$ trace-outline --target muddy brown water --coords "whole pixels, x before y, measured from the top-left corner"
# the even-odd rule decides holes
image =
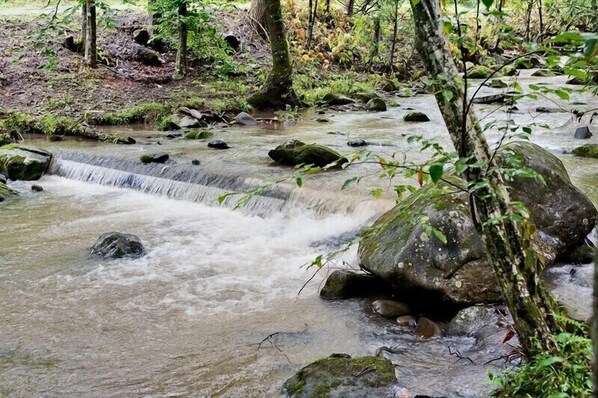
[[[383,346],[396,348],[390,357],[397,365],[398,384],[416,393],[454,397],[488,396],[487,371],[501,372],[506,362],[484,363],[503,354],[502,348],[480,346],[471,338],[446,338],[423,342],[413,337],[411,331],[372,316],[365,301],[325,302],[316,295],[326,268],[298,294],[315,269],[306,267],[316,256],[333,249],[313,244],[358,230],[395,202],[389,182],[380,178],[377,164],[364,164],[305,178],[303,189],[296,189],[290,170],[270,163],[266,151],[289,138],[328,145],[347,155],[355,151],[345,145],[348,139],[364,139],[372,144],[366,150],[382,156],[406,157],[415,163],[429,156],[407,142],[401,134],[421,134],[450,146],[439,112],[430,96],[397,98],[401,105],[384,113],[342,112],[328,114],[329,123],[318,123],[310,113],[299,123],[278,128],[236,127],[215,132],[215,137],[227,141],[233,148],[223,152],[208,149],[205,141],[168,140],[158,131],[117,129],[124,135],[134,135],[140,142],[132,147],[71,141],[58,144],[38,143],[58,153],[51,173],[38,182],[46,190],[35,195],[24,182],[12,184],[23,194],[0,207],[0,397],[278,397],[282,382],[307,363],[338,351],[360,356],[374,353]],[[561,157],[575,184],[598,203],[598,160],[579,159],[565,153],[581,143],[571,137],[577,124],[568,113],[536,114],[535,106],[555,106],[541,97],[537,102],[520,101],[520,113],[508,114],[489,106],[477,107],[487,120],[546,123],[551,129],[534,128],[531,139]],[[105,261],[87,255],[97,236],[112,229],[139,235],[149,252],[141,259]],[[217,205],[217,197],[233,190],[270,184],[285,179],[239,212]],[[137,160],[142,153],[164,151],[171,155],[171,163],[140,169]],[[414,125],[401,121],[409,107],[427,112],[432,121]],[[576,93],[573,99],[587,105],[562,104],[566,108],[598,108],[596,97]],[[332,267],[356,266],[356,246],[351,247]],[[360,184],[341,191],[343,180],[369,174]],[[367,193],[378,186],[387,190],[382,199],[374,200]],[[460,360],[449,352],[449,347],[475,360]],[[491,142],[500,139],[497,129],[488,131]],[[550,78],[550,85],[562,85],[565,78]],[[200,159],[201,166],[191,166],[191,159]],[[523,85],[534,79],[520,77]]]

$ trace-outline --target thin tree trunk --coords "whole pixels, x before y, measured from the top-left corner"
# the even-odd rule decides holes
[[[314,21],[315,13],[314,9],[315,9],[313,0],[309,0],[308,3],[308,31],[307,44],[306,46],[309,51],[310,48],[313,35]]]
[[[485,244],[489,259],[500,287],[514,320],[514,324],[525,354],[535,354],[539,350],[555,352],[556,347],[552,335],[561,329],[554,315],[554,301],[540,280],[541,264],[529,247],[529,234],[520,232],[528,225],[518,225],[508,216],[510,199],[501,175],[495,169],[491,153],[475,114],[466,101],[463,86],[442,29],[438,0],[411,0],[415,28],[416,46],[431,79],[436,79],[436,99],[454,145],[460,157],[467,159],[470,165],[464,176],[470,186],[485,179],[490,183],[470,197],[472,205],[472,218]],[[444,95],[447,90],[452,95]]]
[[[598,250],[594,257],[594,275],[593,298],[593,312],[592,331],[593,353],[593,360],[592,364],[593,372],[593,398],[598,398]]]
[[[476,47],[473,52],[477,52],[477,48],[479,36],[480,26],[481,28],[480,21],[480,0],[476,0],[476,20],[475,18],[476,26],[474,42],[474,43]]]
[[[500,26],[500,22],[496,24],[499,25],[499,28],[497,32],[497,38],[496,43],[494,47],[495,50],[498,50],[499,48],[500,41],[501,37],[502,29]],[[502,13],[504,5],[504,0],[500,0],[498,4],[498,10],[501,15],[500,14],[501,21],[503,17],[502,14]]]
[[[347,14],[348,16],[352,16],[354,12],[354,7],[355,1],[353,0],[348,0],[347,5]]]
[[[372,49],[370,54],[370,58],[375,59],[373,58],[378,57],[379,53],[379,46],[381,29],[380,10],[378,5],[373,18],[373,38]]]
[[[151,37],[154,33],[154,26],[157,22],[159,18],[158,14],[154,13],[153,9],[154,3],[155,5],[155,0],[148,0],[148,7],[147,26],[147,30]]]
[[[270,34],[271,49],[272,55],[272,68],[265,85],[259,92],[251,96],[248,100],[249,104],[259,109],[279,109],[283,108],[287,105],[294,106],[302,106],[303,104],[298,97],[293,89],[292,74],[292,67],[286,35],[280,0],[266,0],[267,10],[267,17]]]
[[[84,58],[89,67],[93,68],[97,68],[97,34],[96,15],[96,11],[95,0],[87,0],[87,30],[85,50],[85,54]]]
[[[187,52],[188,30],[185,18],[187,17],[187,4],[186,0],[184,0],[179,3],[178,12],[178,30],[179,36],[175,67],[175,78],[179,79],[185,76],[188,72],[187,65]]]
[[[538,0],[539,23],[539,36],[540,40],[542,40],[544,32],[543,12],[543,4],[542,0]]]
[[[394,21],[390,52],[389,61],[389,70],[392,75],[394,68],[394,64],[397,34],[398,34],[398,14],[399,0],[394,0],[394,12],[393,17]]]
[[[527,41],[531,41],[532,33],[532,17],[534,1],[536,0],[528,0],[527,8],[526,13],[526,39]]]
[[[81,48],[85,48],[86,39],[87,33],[87,1],[85,1],[85,2],[81,4],[81,29],[79,41],[81,45]]]

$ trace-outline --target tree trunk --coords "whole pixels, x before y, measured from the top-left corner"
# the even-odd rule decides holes
[[[96,8],[95,4],[95,0],[87,0],[87,31],[85,45],[85,54],[84,59],[88,66],[92,68],[97,68],[97,41]]]
[[[499,18],[501,18],[501,20],[497,22],[498,27],[497,34],[497,39],[494,48],[495,51],[499,49],[499,46],[501,38],[500,36],[502,32],[502,28],[499,23],[501,23],[503,18],[502,13],[504,4],[504,0],[499,0],[498,6],[498,10],[501,15]]]
[[[468,160],[469,167],[463,175],[470,186],[483,180],[488,180],[488,187],[480,189],[470,196],[473,220],[485,244],[489,259],[500,287],[514,320],[514,325],[525,353],[534,355],[538,350],[554,352],[556,348],[552,335],[561,329],[554,315],[554,301],[540,279],[541,263],[529,246],[530,228],[529,224],[518,225],[508,216],[510,199],[501,175],[497,172],[487,143],[475,114],[469,106],[463,84],[451,55],[442,28],[438,0],[410,0],[414,18],[416,47],[422,58],[429,76],[435,83],[436,100],[443,116],[453,143],[460,157]],[[448,90],[452,95],[445,95]]]
[[[394,64],[397,34],[398,34],[398,20],[399,4],[399,0],[394,0],[394,9],[393,18],[394,20],[392,36],[390,52],[389,57],[389,71],[391,75],[394,70]]]
[[[372,60],[377,57],[378,57],[379,53],[380,32],[381,28],[380,12],[379,6],[377,6],[373,19],[373,39],[372,48],[370,53],[370,57]]]
[[[309,0],[309,11],[308,30],[307,47],[308,51],[311,47],[311,45],[313,38],[313,32],[316,18],[317,14],[318,0]]]
[[[187,52],[188,30],[186,21],[187,13],[187,4],[186,0],[184,0],[179,3],[178,12],[178,31],[179,37],[176,57],[175,66],[175,73],[174,75],[176,79],[180,79],[186,75],[188,71],[187,66]]]
[[[86,39],[87,33],[87,1],[85,1],[85,2],[81,4],[81,29],[79,41],[81,45],[81,48],[85,48]]]
[[[526,40],[529,42],[531,39],[531,20],[533,8],[534,0],[528,0],[526,16]]]
[[[354,12],[354,7],[355,1],[353,0],[348,0],[347,5],[347,14],[348,16],[352,16]]]
[[[258,109],[281,109],[288,105],[293,106],[304,106],[293,89],[292,76],[292,68],[282,13],[280,0],[265,0],[267,7],[267,17],[270,34],[271,49],[272,55],[272,68],[266,83],[260,92],[256,93],[248,99],[249,104]]]
[[[254,25],[254,27],[259,34],[263,37],[266,38],[269,32],[267,18],[266,8],[267,8],[265,0],[252,0],[251,3],[249,13]]]
[[[155,0],[148,0],[148,4],[147,9],[148,9],[147,24],[147,30],[151,37],[154,33],[154,27],[159,19],[160,18],[159,14],[155,13],[154,14],[153,7],[155,3]]]
[[[594,275],[593,298],[593,313],[592,330],[593,352],[593,360],[592,364],[593,372],[593,398],[598,398],[598,250],[594,257]]]
[[[541,41],[543,38],[544,30],[543,11],[543,4],[542,0],[538,0],[539,23],[539,37]]]

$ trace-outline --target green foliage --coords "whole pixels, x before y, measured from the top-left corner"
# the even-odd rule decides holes
[[[557,354],[538,354],[520,367],[507,372],[503,377],[491,375],[491,381],[497,385],[498,389],[493,395],[497,398],[509,398],[513,397],[530,398],[544,397],[549,398],[569,398],[590,397],[592,389],[591,360],[592,356],[591,340],[587,334],[578,335],[570,333],[562,333],[554,337],[558,347]],[[577,329],[587,329],[580,325]]]
[[[209,131],[205,130],[194,130],[190,131],[185,134],[185,138],[190,140],[201,139],[205,139],[209,138],[213,136],[213,133]]]

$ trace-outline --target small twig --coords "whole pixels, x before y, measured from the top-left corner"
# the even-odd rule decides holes
[[[457,348],[454,352],[452,351],[450,346],[448,346],[449,354],[452,355],[456,356],[458,358],[456,362],[455,360],[455,363],[462,359],[466,359],[470,361],[472,365],[475,365],[475,363],[470,357],[464,356],[463,356]]]
[[[367,373],[371,372],[375,370],[375,368],[369,367],[365,367],[358,373],[353,376],[355,377],[359,377]]]

